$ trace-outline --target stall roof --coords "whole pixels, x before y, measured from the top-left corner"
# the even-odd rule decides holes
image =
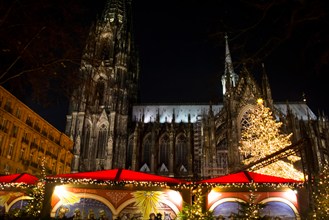
[[[0,176],[0,183],[20,183],[31,184],[35,184],[38,180],[38,178],[30,174],[24,173],[20,173],[22,174],[12,174],[8,175]]]
[[[88,179],[104,181],[136,181],[155,182],[176,183],[176,184],[181,183],[186,183],[186,181],[185,180],[177,179],[169,177],[162,176],[140,172],[124,169],[114,169],[110,170],[105,170],[90,172],[81,172],[77,173],[61,174],[52,176],[48,176],[47,179],[63,178],[66,179]]]
[[[224,184],[233,183],[252,183],[250,182],[259,183],[301,183],[304,181],[299,181],[297,180],[284,178],[273,176],[246,171],[242,171],[240,172],[226,175],[217,177],[215,178],[207,179],[197,182],[200,183],[220,183]]]
[[[88,179],[104,181],[134,181],[155,182],[176,183],[174,184],[184,183],[188,182],[185,180],[151,174],[129,170],[123,169],[113,169],[111,170],[105,170],[90,172],[85,172],[64,174],[60,174],[51,176],[47,176],[47,179],[54,179],[58,178],[71,179]],[[238,183],[252,183],[250,182],[259,183],[301,183],[304,181],[301,181],[273,176],[256,173],[254,172],[243,171],[241,172],[235,173],[204,180],[199,181],[196,183],[217,183],[221,184]],[[24,173],[19,174],[12,174],[8,175],[0,176],[0,183],[16,183],[35,184],[38,180],[38,178],[30,174]]]

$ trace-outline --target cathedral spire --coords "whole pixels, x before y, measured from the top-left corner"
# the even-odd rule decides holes
[[[230,87],[235,87],[237,83],[238,79],[238,75],[234,72],[233,64],[229,48],[228,41],[228,37],[226,33],[225,36],[225,66],[224,73],[222,76],[222,80],[223,92],[224,96],[226,92]],[[228,80],[230,83],[227,85]],[[227,88],[228,86],[229,88]]]
[[[262,76],[262,92],[265,100],[268,106],[269,107],[273,109],[273,103],[271,91],[269,82],[268,77],[266,73],[265,67],[263,62],[262,64],[263,73]]]
[[[228,37],[226,33],[225,35],[225,70],[224,74],[226,75],[228,72],[230,76],[231,75],[234,73],[234,72],[232,60],[229,48],[228,41]]]

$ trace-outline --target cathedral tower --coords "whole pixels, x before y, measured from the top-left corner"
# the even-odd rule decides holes
[[[228,90],[232,87],[235,87],[237,83],[238,79],[238,75],[234,72],[234,69],[232,60],[229,48],[228,41],[228,37],[229,36],[225,35],[225,66],[224,73],[221,78],[223,90],[223,95],[225,95],[227,91]]]
[[[128,134],[128,127],[131,120],[131,114],[132,104],[137,101],[138,91],[137,87],[139,78],[136,52],[134,47],[132,33],[131,8],[131,0],[108,0],[101,18],[92,27],[90,31],[82,59],[80,70],[82,81],[81,85],[74,93],[71,100],[70,107],[67,117],[66,130],[66,134],[72,138],[75,144],[74,149],[74,160],[72,166],[72,172],[85,171],[91,171],[103,169],[124,168],[126,159],[126,150]]]

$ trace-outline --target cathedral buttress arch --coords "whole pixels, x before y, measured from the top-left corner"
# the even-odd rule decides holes
[[[146,164],[149,169],[151,167],[151,163],[152,143],[152,137],[150,133],[144,137],[142,144],[140,162],[140,167],[142,167]]]

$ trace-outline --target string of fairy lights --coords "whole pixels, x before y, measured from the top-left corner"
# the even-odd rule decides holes
[[[46,184],[61,185],[68,185],[72,187],[76,186],[89,188],[116,189],[127,189],[131,190],[144,188],[142,190],[154,190],[155,187],[157,190],[168,189],[179,191],[188,191],[194,199],[192,204],[184,204],[183,208],[177,215],[178,219],[208,219],[212,216],[212,212],[206,209],[205,208],[205,197],[207,192],[214,188],[220,188],[224,190],[232,189],[247,192],[252,188],[271,190],[272,191],[283,189],[294,189],[303,187],[303,182],[289,183],[256,183],[252,182],[248,183],[206,183],[190,182],[173,184],[164,182],[133,181],[102,181],[95,179],[90,179],[86,178],[82,179],[66,178],[48,178],[46,177],[33,186],[27,184],[17,183],[10,183],[0,184],[1,189],[15,188],[16,191],[19,187],[22,191],[28,189],[32,190],[32,194],[29,195],[35,199],[30,201],[25,210],[31,216],[35,217],[40,216],[44,200],[45,190]],[[256,209],[258,205],[253,204],[250,208]]]
[[[93,179],[83,179],[61,178],[51,178],[46,180],[45,184],[50,183],[55,183],[55,185],[80,185],[102,187],[124,187],[128,188],[133,187],[143,187],[147,188],[150,187],[154,187],[172,189],[187,189],[192,190],[196,188],[212,188],[216,187],[225,188],[244,188],[248,189],[251,185],[256,184],[258,187],[269,188],[274,190],[278,190],[282,188],[289,188],[293,189],[300,188],[304,187],[305,183],[303,182],[281,183],[256,183],[252,182],[248,183],[200,183],[194,182],[174,184],[170,184],[163,182],[157,182],[135,181],[101,181]],[[17,189],[24,190],[36,186],[31,184],[19,183],[0,183],[0,190]],[[44,187],[44,185],[40,183],[36,185],[40,188]]]

